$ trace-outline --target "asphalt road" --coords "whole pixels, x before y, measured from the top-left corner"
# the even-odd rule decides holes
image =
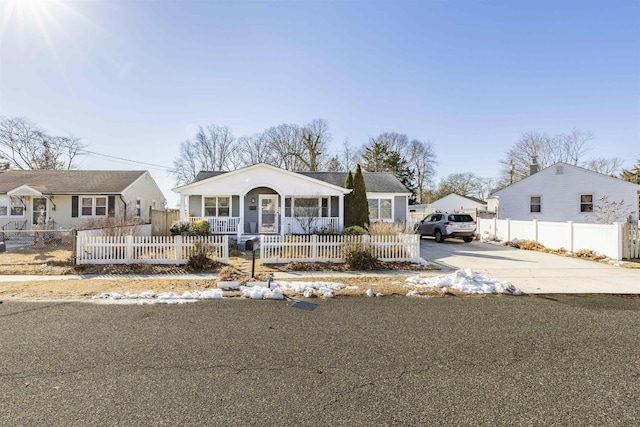
[[[177,306],[100,305],[74,302],[4,302],[0,307],[0,426],[80,426],[173,425],[258,426],[589,425],[625,426],[640,425],[640,299],[605,296],[512,297],[480,296],[433,298],[349,298],[321,301],[313,312],[293,308],[290,302],[240,300],[206,301]]]
[[[466,243],[459,239],[449,239],[440,244],[430,237],[422,237],[421,242],[421,256],[430,262],[440,266],[444,273],[463,268],[469,268],[492,279],[508,281],[523,291],[531,294],[568,293],[579,293],[640,294],[640,269],[623,268],[599,262],[534,251],[522,250],[511,247],[494,245],[477,241]]]

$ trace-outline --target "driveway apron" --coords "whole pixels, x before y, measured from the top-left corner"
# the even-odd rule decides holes
[[[640,269],[623,268],[605,263],[555,255],[541,252],[524,250],[475,241],[470,243],[465,243],[457,239],[451,239],[439,244],[429,238],[423,238],[421,242],[421,256],[428,261],[441,267],[445,273],[469,267],[475,272],[493,279],[508,281],[523,291],[530,294],[565,293],[574,293],[589,294],[593,293],[622,294],[640,294]]]

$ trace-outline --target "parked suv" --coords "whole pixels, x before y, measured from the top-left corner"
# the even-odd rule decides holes
[[[470,242],[473,240],[476,228],[476,223],[470,215],[465,213],[458,213],[436,212],[427,216],[422,220],[418,222],[414,225],[414,231],[421,236],[431,236],[435,237],[436,242],[441,243],[447,238],[454,237],[462,238],[466,242]]]

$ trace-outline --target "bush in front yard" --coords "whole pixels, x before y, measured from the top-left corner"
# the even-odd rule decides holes
[[[344,229],[343,234],[348,235],[364,235],[368,234],[367,230],[365,228],[358,226],[349,226]]]
[[[214,262],[209,256],[211,250],[210,246],[204,243],[198,242],[195,246],[191,251],[187,265],[186,265],[188,269],[196,271],[200,271],[204,270],[213,266]]]
[[[188,232],[190,227],[190,222],[185,220],[181,220],[173,223],[170,229],[170,232],[172,236],[179,235],[181,235]]]
[[[344,248],[344,259],[350,270],[371,270],[379,268],[379,261],[373,254],[370,246],[366,245],[346,245]]]
[[[204,220],[196,220],[191,223],[189,230],[190,233],[193,233],[200,236],[208,236],[210,233],[210,225],[208,221]]]

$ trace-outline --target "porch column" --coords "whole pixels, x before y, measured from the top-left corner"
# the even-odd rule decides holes
[[[339,214],[338,225],[341,231],[341,233],[344,229],[344,194],[340,194],[338,200],[339,209]]]
[[[285,195],[279,194],[280,201],[278,209],[279,212],[278,219],[280,227],[280,235],[283,236],[285,235],[285,219],[284,221],[285,215]]]
[[[180,194],[180,220],[184,220],[185,219],[186,207],[186,198],[184,194]]]
[[[241,237],[244,233],[244,203],[246,195],[247,194],[240,194],[239,197],[239,217],[237,229],[237,240],[239,244]]]

